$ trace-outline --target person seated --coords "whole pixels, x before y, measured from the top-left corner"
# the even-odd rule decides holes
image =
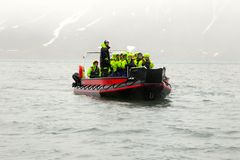
[[[120,55],[118,54],[116,55],[115,64],[116,69],[115,76],[119,77],[117,76],[121,76],[121,62]]]
[[[142,67],[143,65],[143,54],[139,52],[138,54],[137,52],[137,57],[134,61],[136,67]]]
[[[137,58],[137,54],[140,52],[134,52],[132,53],[132,57],[135,61]]]
[[[109,74],[111,75],[113,71],[113,66],[115,61],[116,55],[116,53],[112,53],[112,57],[110,59],[110,73]]]
[[[121,53],[119,57],[118,66],[118,70],[117,68],[118,74],[118,76],[121,76],[119,77],[124,76],[124,72],[125,62],[126,64],[125,60],[126,56],[125,58],[124,53]]]
[[[100,70],[98,66],[98,61],[94,61],[93,64],[93,66],[89,68],[87,74],[89,78],[96,78],[100,77]]]
[[[110,75],[108,76],[113,77],[115,77],[117,73],[117,53],[113,53],[112,56],[111,60],[110,61],[110,67],[111,65],[110,69],[111,67]]]
[[[123,53],[123,56],[121,60],[121,64],[122,74],[121,76],[126,77],[127,75],[127,54],[125,53]]]
[[[127,60],[126,69],[129,69],[133,67],[136,67],[135,62],[134,64],[133,54],[129,53],[127,56]]]
[[[143,66],[144,66],[148,69],[152,69],[154,66],[153,62],[150,60],[150,54],[149,53],[145,53],[144,56]]]

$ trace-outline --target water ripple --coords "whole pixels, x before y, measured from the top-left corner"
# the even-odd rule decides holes
[[[165,64],[174,90],[169,97],[163,101],[148,102],[144,101],[128,101],[116,99],[93,98],[93,97],[74,95],[71,86],[72,81],[71,76],[79,62],[55,62],[33,61],[1,61],[0,71],[0,159],[6,160],[15,159],[23,160],[68,159],[74,160],[81,159],[120,159],[138,160],[145,159],[159,160],[157,159],[192,160],[227,159],[236,160],[240,159],[239,153],[240,126],[239,128],[240,114],[239,85],[238,81],[240,64]]]

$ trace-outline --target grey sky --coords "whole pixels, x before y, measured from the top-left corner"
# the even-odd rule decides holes
[[[92,0],[88,1],[76,0],[10,0],[6,1],[0,0],[0,58],[42,58],[71,59],[80,58],[84,52],[98,50],[99,43],[106,39],[110,40],[112,49],[126,49],[126,45],[135,46],[137,51],[148,52],[163,61],[240,61],[239,51],[240,29],[240,2],[237,0],[150,0],[146,1],[132,0]]]

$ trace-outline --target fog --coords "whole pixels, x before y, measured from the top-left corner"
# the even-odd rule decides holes
[[[150,0],[146,1],[132,0],[92,0],[88,1],[76,0],[7,0],[9,1],[0,0],[0,59],[81,59],[83,54],[88,51],[98,51],[101,42],[106,39],[110,41],[111,49],[125,49],[129,46],[134,46],[136,51],[147,52],[160,61],[173,62],[185,62],[232,61],[230,62],[240,61],[239,49],[240,33],[240,2],[237,0]]]

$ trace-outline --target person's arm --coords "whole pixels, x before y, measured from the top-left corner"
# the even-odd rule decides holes
[[[140,60],[138,66],[138,67],[142,67],[143,65],[143,60]]]
[[[150,68],[151,70],[154,66],[153,62],[151,60],[150,62]]]
[[[127,61],[125,60],[123,61],[122,62],[122,69],[125,69],[127,64]]]
[[[99,67],[99,77],[101,77],[101,69]]]
[[[107,55],[108,61],[110,64],[110,55],[109,50],[107,50]]]
[[[105,48],[101,48],[100,58],[100,62],[105,61],[106,56],[106,52]]]
[[[90,78],[92,70],[92,68],[90,67],[87,72],[87,76]]]
[[[136,59],[133,61],[135,66],[137,67],[137,60]]]

